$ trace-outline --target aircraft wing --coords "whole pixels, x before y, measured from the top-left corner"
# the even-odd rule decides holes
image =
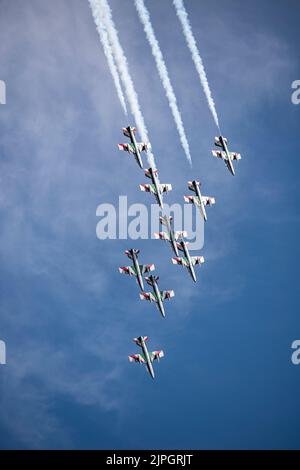
[[[204,263],[204,257],[202,256],[193,256],[195,257],[191,257],[191,260],[193,265],[202,264]]]
[[[149,143],[145,144],[147,143],[137,143],[137,147],[140,152],[143,151],[147,151],[151,149],[151,144]]]
[[[128,356],[129,362],[133,362],[146,363],[146,361],[145,357],[141,354],[136,354]]]
[[[167,299],[168,300],[175,295],[173,290],[168,290],[170,291],[161,291],[161,296],[163,301]]]
[[[188,267],[189,265],[189,263],[187,259],[182,257],[174,257],[176,258],[172,258],[172,263],[175,264],[181,264],[183,266]]]
[[[200,201],[198,197],[197,196],[193,196],[187,195],[189,196],[184,196],[184,198],[185,202],[192,203],[198,206],[200,206]]]
[[[211,205],[215,204],[215,198],[212,197],[202,196],[202,201],[204,205]]]
[[[135,268],[132,266],[124,266],[126,267],[121,267],[119,268],[119,272],[122,274],[127,274],[131,276],[136,276],[137,274]]]
[[[158,360],[163,357],[164,357],[164,353],[161,349],[160,351],[154,351],[149,354],[151,362],[155,361],[153,360]]]
[[[153,293],[151,292],[144,292],[140,293],[140,299],[143,300],[147,300],[151,302],[157,302],[157,300]]]
[[[227,160],[228,160],[226,152],[217,150],[212,150],[213,157],[214,156],[220,158],[221,158],[226,161]]]
[[[167,192],[172,190],[172,185],[170,184],[159,184],[159,188],[161,193]]]
[[[188,235],[186,231],[176,231],[175,230],[174,235],[176,242],[177,240],[182,238],[186,238]]]
[[[146,265],[140,265],[141,274],[147,273],[151,271],[155,270],[155,265],[153,264],[150,264]]]
[[[134,153],[134,149],[132,145],[128,143],[124,143],[126,144],[118,144],[118,146],[119,150],[123,150],[128,152],[130,153]]]
[[[154,237],[157,239],[161,239],[166,241],[170,241],[170,238],[168,234],[164,232],[157,232],[159,233],[154,233]]]
[[[233,152],[229,152],[230,156],[231,159],[234,160],[241,160],[241,156],[240,153]]]
[[[212,152],[213,156],[221,158],[225,161],[227,161],[228,160],[226,152],[222,151],[214,150]],[[232,160],[239,160],[241,159],[241,155],[239,153],[233,152],[229,152],[230,158]]]
[[[142,184],[140,185],[139,186],[141,191],[150,192],[154,194],[156,194],[156,190],[154,185],[150,184]]]

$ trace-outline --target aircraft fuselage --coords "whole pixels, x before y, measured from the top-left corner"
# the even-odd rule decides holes
[[[147,347],[143,338],[144,337],[140,337],[139,339],[141,348],[146,359],[146,365],[149,373],[154,380],[155,377],[154,371],[153,367],[149,354]]]
[[[153,290],[157,299],[157,305],[160,312],[163,317],[165,317],[165,313],[160,291],[156,281],[155,280],[152,284]]]
[[[168,219],[166,218],[165,218],[167,230],[168,234],[170,238],[170,243],[175,254],[178,258],[178,250],[175,237],[174,234],[174,232]]]
[[[137,279],[139,286],[142,291],[144,290],[143,278],[141,272],[140,267],[137,256],[134,250],[130,250],[131,255],[132,257],[133,265],[137,274]]]
[[[196,181],[193,181],[193,184],[196,195],[198,197],[200,206],[199,207],[201,213],[205,221],[207,221],[207,216],[204,204],[202,198],[199,186]]]
[[[143,165],[141,155],[137,145],[136,139],[134,134],[130,126],[126,128],[129,133],[131,143],[134,149],[134,152],[136,160],[139,166],[143,169]]]
[[[150,168],[149,171],[150,171],[151,179],[156,191],[155,195],[158,203],[161,208],[163,208],[163,204],[162,197],[159,186],[159,182],[155,172],[154,172],[152,168]]]
[[[225,162],[229,170],[234,177],[235,173],[235,172],[230,155],[227,144],[223,137],[221,135],[219,138],[223,149],[226,154],[227,158],[226,162]]]
[[[185,242],[181,242],[181,245],[183,249],[183,252],[188,262],[188,270],[194,282],[196,282],[196,276],[193,264],[191,259],[190,254]]]

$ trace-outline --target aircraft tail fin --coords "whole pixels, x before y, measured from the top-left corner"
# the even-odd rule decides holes
[[[125,253],[128,257],[130,259],[132,259],[132,257],[133,259],[132,254],[130,250],[126,250]]]
[[[170,223],[171,221],[172,223],[173,217],[171,216],[164,215],[165,216],[160,216],[159,219],[161,224],[163,225],[167,225],[167,224],[168,219]]]
[[[181,238],[187,238],[188,234],[187,231],[175,231],[174,233],[175,239],[176,241]]]
[[[151,179],[151,173],[150,168],[143,171],[145,171],[145,176]],[[154,174],[156,175],[158,174],[158,170],[155,168],[153,168],[151,169]]]
[[[133,127],[128,126],[127,128],[122,128],[123,134],[128,137],[130,137],[130,133],[129,130],[130,128],[133,134],[137,133],[136,132],[136,128],[134,127]]]
[[[133,341],[139,346],[141,346],[142,343],[141,342],[142,338],[145,342],[148,341],[148,337],[146,336],[143,337],[141,336],[137,338],[134,338]]]
[[[195,183],[200,186],[201,186],[201,183],[198,181],[188,181],[188,188],[193,191],[195,192],[194,183]]]
[[[155,280],[157,282],[159,280],[159,276],[148,276],[150,277],[145,277],[146,282],[150,285],[152,286]]]
[[[180,242],[176,242],[177,247],[180,251],[184,251],[183,247]],[[189,242],[184,243],[187,245],[188,243]]]

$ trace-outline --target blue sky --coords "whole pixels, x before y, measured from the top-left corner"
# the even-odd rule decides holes
[[[162,180],[175,188],[168,196],[168,202],[181,202],[189,178],[202,179],[207,193],[216,197],[216,205],[209,209],[203,251],[207,263],[198,270],[199,283],[195,286],[184,271],[170,263],[171,251],[160,241],[97,240],[96,235],[96,207],[103,202],[116,202],[120,194],[128,194],[129,203],[151,201],[137,186],[146,180],[134,161],[118,151],[116,144],[123,141],[120,128],[134,122],[125,118],[120,107],[87,1],[1,1],[0,27],[0,77],[7,85],[7,105],[0,105],[0,211],[1,217],[0,240],[0,338],[7,344],[7,364],[0,367],[0,447],[12,449],[95,448],[188,448],[211,449],[248,448],[300,448],[298,439],[300,368],[291,364],[291,343],[300,336],[298,289],[299,177],[299,129],[300,107],[291,103],[291,83],[300,77],[298,20],[300,7],[297,1],[190,0],[185,2],[205,66],[224,134],[228,137],[233,150],[240,151],[243,158],[236,166],[237,174],[235,178],[210,153],[216,131],[171,1],[145,0],[167,64],[189,140],[193,162],[192,170],[185,159],[155,65],[132,1],[109,0],[140,102]],[[123,251],[133,246],[141,249],[141,260],[156,264],[162,288],[175,289],[175,298],[166,305],[167,319],[161,319],[154,306],[140,302],[135,282],[119,275],[117,267],[128,263]],[[131,339],[140,334],[150,336],[149,348],[163,348],[166,356],[156,367],[157,379],[152,382],[142,366],[129,364],[126,356],[138,350]]]

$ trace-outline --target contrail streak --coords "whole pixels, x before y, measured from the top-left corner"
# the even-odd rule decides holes
[[[127,116],[127,109],[125,100],[120,81],[119,73],[116,66],[113,55],[107,32],[99,20],[100,14],[99,10],[100,6],[97,0],[89,0],[90,6],[96,26],[105,55],[107,59],[108,65],[113,79],[117,94],[124,112]]]
[[[164,87],[169,104],[177,129],[184,152],[190,164],[192,164],[188,140],[187,139],[180,112],[178,108],[175,94],[171,83],[166,65],[157,39],[156,38],[151,22],[149,12],[146,7],[143,0],[135,0],[135,5],[140,19],[142,23],[155,60],[157,69],[163,86]]]
[[[189,48],[197,71],[210,109],[218,129],[220,129],[218,117],[216,110],[214,101],[212,97],[211,92],[202,60],[192,31],[187,12],[184,6],[183,0],[173,0],[177,15],[181,23],[183,31],[188,47]]]
[[[128,101],[138,129],[142,138],[143,142],[149,142],[148,133],[140,107],[137,94],[128,68],[127,60],[119,40],[118,33],[113,20],[111,10],[107,0],[98,0],[100,8],[99,7],[98,14],[99,22],[102,22],[107,32],[110,43],[112,47],[112,50],[115,61],[117,67],[123,84],[126,96]],[[154,156],[150,150],[147,150],[147,156],[148,162],[151,167],[155,167]]]

